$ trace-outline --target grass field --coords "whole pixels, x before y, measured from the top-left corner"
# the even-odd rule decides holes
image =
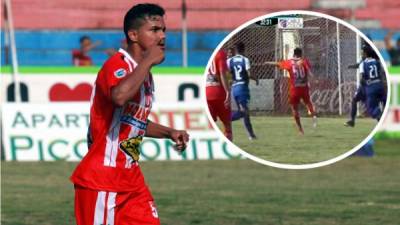
[[[234,143],[242,149],[251,154],[260,158],[270,161],[289,164],[303,164],[324,161],[340,155],[348,151],[360,143],[372,131],[376,124],[375,121],[369,118],[357,119],[355,128],[344,127],[343,124],[347,118],[326,118],[322,117],[318,119],[318,124],[317,128],[313,129],[311,118],[301,118],[302,124],[305,131],[305,136],[300,136],[297,132],[294,121],[291,117],[275,117],[257,116],[251,118],[253,127],[258,139],[249,141],[242,121],[237,121],[233,122]]]
[[[398,225],[400,220],[400,152],[398,148],[400,140],[377,141],[375,146],[377,154],[374,158],[350,158],[329,166],[317,169],[296,171],[277,169],[260,165],[248,160],[224,161],[143,162],[142,168],[156,200],[162,225],[247,225],[251,224],[274,225]],[[34,163],[2,162],[2,182],[1,186],[2,202],[1,225],[61,225],[74,224],[73,207],[73,187],[68,178],[76,164],[67,162],[46,162]]]

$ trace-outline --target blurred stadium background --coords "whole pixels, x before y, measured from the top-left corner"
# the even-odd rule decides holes
[[[126,10],[136,3],[145,2],[158,3],[166,9],[167,37],[167,53],[165,62],[153,71],[156,81],[156,105],[152,118],[175,127],[188,129],[192,136],[188,152],[182,156],[175,154],[169,141],[147,139],[142,150],[144,161],[143,168],[158,205],[162,220],[167,224],[396,224],[400,220],[398,211],[400,207],[399,167],[400,125],[400,67],[389,66],[392,83],[392,95],[389,112],[382,129],[375,137],[376,156],[372,159],[348,159],[333,166],[308,172],[281,171],[255,165],[244,160],[234,160],[244,158],[217,136],[208,123],[201,103],[204,68],[214,49],[223,38],[238,26],[250,19],[276,11],[296,9],[322,12],[349,21],[367,35],[378,47],[386,62],[390,65],[390,57],[385,47],[384,38],[389,31],[394,31],[393,42],[400,36],[400,2],[396,0],[249,0],[198,1],[192,0],[151,1],[63,0],[46,1],[36,0],[3,0],[1,24],[1,79],[2,143],[1,147],[2,169],[2,209],[1,222],[5,224],[73,224],[73,194],[72,187],[67,178],[77,163],[64,161],[78,161],[86,151],[85,139],[89,96],[96,73],[112,49],[118,49],[123,43],[122,21]],[[89,52],[94,66],[73,67],[72,51],[79,48],[79,38],[86,36],[99,45]],[[15,33],[15,42],[18,65],[13,65],[9,22],[11,18]],[[21,100],[30,104],[5,104],[15,101],[13,82],[20,82]],[[162,162],[172,160],[195,160],[199,159],[211,161],[187,162]],[[62,192],[66,195],[54,197],[54,192]],[[209,207],[215,203],[213,199],[219,202],[211,211]],[[16,81],[11,75],[15,72],[19,75]],[[210,159],[232,159],[223,162]],[[37,163],[19,161],[42,161]],[[244,179],[231,179],[238,176]],[[10,7],[6,10],[6,1]]]
[[[108,0],[91,1],[71,0],[73,1],[61,0],[44,2],[39,0],[12,0],[12,10],[18,50],[18,58],[21,66],[35,65],[54,66],[70,66],[72,62],[70,52],[79,47],[79,38],[84,35],[88,35],[94,40],[103,42],[91,55],[96,65],[101,65],[107,56],[102,50],[109,48],[118,48],[123,37],[121,27],[124,11],[131,6],[132,2],[119,0],[110,5]],[[295,9],[322,12],[349,21],[370,37],[379,48],[386,61],[390,58],[384,48],[383,39],[389,29],[399,30],[399,25],[397,21],[399,17],[398,11],[400,7],[398,1],[394,0],[304,0],[292,1],[288,0],[248,1],[233,0],[229,1],[211,1],[205,2],[188,0],[186,4],[187,44],[189,51],[188,66],[204,66],[213,50],[222,39],[232,30],[243,23],[256,17],[277,11]],[[182,66],[182,27],[183,17],[181,0],[172,0],[170,1],[153,1],[162,4],[167,11],[166,21],[168,30],[168,54],[163,66]],[[4,50],[2,54],[2,66],[9,60]],[[5,50],[4,33],[3,31],[1,47]],[[395,33],[394,38],[399,37],[400,33]],[[147,1],[134,1],[134,3],[145,2]],[[1,29],[4,29],[4,22]]]

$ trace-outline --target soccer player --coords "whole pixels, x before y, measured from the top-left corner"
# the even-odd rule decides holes
[[[231,118],[230,93],[230,88],[227,80],[228,72],[226,62],[227,57],[225,52],[223,50],[219,50],[215,56],[208,70],[206,85],[206,95],[208,107],[211,115],[214,121],[217,121],[218,117],[220,119],[224,127],[224,135],[231,141],[233,137],[230,116]]]
[[[374,50],[369,46],[363,46],[363,55],[364,59],[359,66],[359,70],[361,75],[362,82],[366,83],[365,84],[365,89],[367,108],[368,114],[373,118],[379,121],[382,115],[382,111],[380,107],[380,103],[383,102],[384,105],[386,101],[386,94],[383,82],[381,76],[381,65],[379,61],[374,58]]]
[[[160,224],[153,198],[146,184],[138,163],[140,155],[139,147],[143,137],[168,138],[175,142],[177,151],[183,151],[189,138],[185,130],[177,130],[157,124],[147,119],[151,109],[154,89],[151,68],[164,60],[165,42],[165,34],[164,9],[154,4],[137,4],[126,13],[124,20],[124,32],[128,42],[127,50],[122,49],[106,61],[98,74],[93,92],[91,101],[89,134],[90,140],[89,151],[77,167],[71,177],[75,190],[75,213],[77,225],[94,225],[107,224],[111,225],[140,224]]]
[[[355,122],[357,111],[357,103],[361,101],[361,102],[365,103],[366,101],[365,86],[365,82],[361,81],[359,87],[358,87],[354,96],[352,100],[351,106],[350,119],[350,120],[344,123],[344,125],[349,127],[353,127],[355,126]]]
[[[308,77],[311,76],[313,77],[310,64],[308,59],[302,57],[302,48],[295,48],[294,50],[293,59],[284,60],[279,62],[265,62],[264,65],[274,65],[289,72],[290,79],[289,86],[289,102],[291,107],[292,113],[296,123],[299,132],[302,136],[304,133],[301,123],[298,108],[301,98],[306,106],[313,119],[313,127],[317,127],[317,119],[315,111],[309,95]]]
[[[349,127],[353,127],[355,126],[355,122],[357,111],[357,103],[360,102],[364,103],[366,106],[366,104],[365,81],[361,80],[359,85],[353,98],[352,101],[351,105],[350,120],[344,123],[344,125]],[[353,65],[349,65],[347,69],[358,69],[360,65],[365,58],[364,56],[363,56],[361,61],[360,62]],[[379,57],[378,56],[374,51],[373,58],[379,61]],[[369,46],[368,42],[364,42],[363,46]]]
[[[234,55],[235,49],[235,47],[231,47],[227,49],[227,57],[228,59],[234,56],[235,54]]]
[[[258,79],[254,77],[250,74],[250,61],[247,57],[243,56],[245,50],[245,46],[243,42],[237,43],[234,51],[233,52],[234,56],[228,59],[227,62],[228,67],[232,75],[232,94],[237,105],[238,110],[232,113],[231,121],[240,120],[238,119],[242,118],[247,132],[249,140],[257,139],[254,132],[251,124],[248,104],[250,99],[249,79],[254,79],[258,85]]]

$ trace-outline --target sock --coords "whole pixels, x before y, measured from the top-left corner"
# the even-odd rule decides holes
[[[311,115],[312,116],[316,116],[316,114],[313,106],[311,102],[310,102],[306,103],[306,105],[308,110]]]
[[[245,114],[243,118],[244,118],[244,124],[248,134],[251,137],[255,137],[254,131],[253,130],[252,125],[250,121],[250,117],[249,114]]]
[[[351,117],[351,121],[355,121],[355,119],[357,111],[357,100],[356,102],[353,98],[351,106],[351,115],[350,113]]]
[[[300,117],[298,116],[294,116],[295,121],[297,126],[299,130],[299,131],[303,131],[300,120]]]
[[[233,139],[233,134],[232,129],[230,121],[229,123],[224,124],[224,134],[231,142]]]

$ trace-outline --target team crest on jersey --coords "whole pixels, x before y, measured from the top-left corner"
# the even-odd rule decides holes
[[[125,151],[124,152],[130,156],[131,156],[134,161],[138,161],[139,160],[140,152],[139,148],[142,141],[142,137],[140,136],[138,137],[130,138],[122,141],[119,146],[121,150]]]
[[[127,73],[128,72],[124,69],[123,68],[119,69],[114,72],[114,76],[118,78],[120,78],[124,77]]]

